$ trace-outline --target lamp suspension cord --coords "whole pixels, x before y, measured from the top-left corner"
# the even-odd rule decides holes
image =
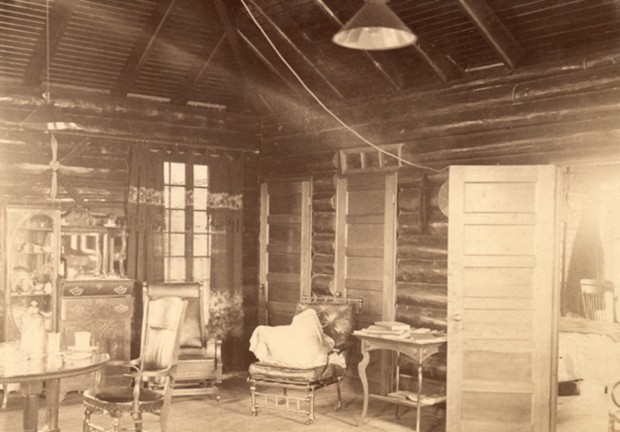
[[[50,28],[50,0],[46,0],[46,81],[45,88],[44,99],[51,100],[50,89]]]
[[[328,107],[322,101],[308,86],[293,68],[280,52],[254,15],[245,0],[240,0],[251,19],[257,27],[276,54],[290,71],[301,85],[320,106],[333,118],[346,129],[366,144],[380,152],[397,160],[402,163],[413,167],[438,173],[446,170],[447,168],[438,169],[412,162],[388,151],[375,144],[353,129]]]

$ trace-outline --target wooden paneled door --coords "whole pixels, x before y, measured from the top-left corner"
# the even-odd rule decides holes
[[[395,315],[395,270],[397,174],[392,172],[349,175],[337,179],[337,214],[336,267],[335,271],[336,291],[351,297],[364,299],[363,308],[358,321],[358,327],[365,327],[379,320],[393,320]],[[389,376],[390,362],[389,355],[373,356],[367,369],[370,387],[373,392],[385,392],[391,385]]]
[[[311,250],[311,180],[268,181],[261,185],[260,257],[259,279],[261,286],[259,297],[259,323],[271,325],[290,324],[294,312],[295,306],[302,295],[310,295]]]
[[[558,212],[558,175],[554,166],[509,166],[497,167],[455,166],[450,169],[449,234],[447,432],[546,432],[555,430],[557,350],[557,327],[559,303],[559,281],[557,220]]]

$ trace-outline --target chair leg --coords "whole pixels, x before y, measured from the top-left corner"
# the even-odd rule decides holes
[[[315,417],[314,413],[314,409],[315,389],[312,387],[308,389],[308,400],[309,404],[308,419],[306,420],[306,424],[309,425],[314,421]]]
[[[2,388],[3,392],[3,397],[2,402],[1,409],[5,409],[6,408],[8,403],[9,385],[7,384],[3,384]]]
[[[86,407],[84,411],[83,428],[83,432],[90,432],[90,423],[91,411],[87,408]]]
[[[143,431],[142,424],[142,413],[140,412],[136,412],[133,416],[134,420],[134,424],[135,430],[137,432],[141,432]]]
[[[256,390],[256,386],[257,385],[253,384],[250,386],[251,396],[251,415],[255,417],[255,416],[259,415],[258,414],[256,399],[256,393],[255,395]]]
[[[120,430],[120,421],[119,417],[113,417],[112,420],[112,428],[113,432],[119,432]]]
[[[341,387],[340,389],[341,380],[337,380],[336,382],[337,396],[337,403],[335,409],[336,411],[341,410],[342,406]]]

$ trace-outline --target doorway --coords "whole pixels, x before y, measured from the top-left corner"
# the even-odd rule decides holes
[[[618,300],[620,291],[620,199],[620,164],[582,165],[566,168],[563,175],[562,202],[562,250],[561,313],[559,322],[558,373],[557,432],[606,431],[608,426],[608,413],[612,407],[609,392],[612,385],[620,379],[620,333]],[[595,284],[606,287],[596,291],[602,306],[592,309],[585,307],[582,291],[586,292]]]

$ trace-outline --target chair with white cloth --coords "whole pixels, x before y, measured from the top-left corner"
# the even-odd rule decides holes
[[[260,326],[255,329],[250,341],[250,349],[260,361],[250,364],[248,381],[251,385],[251,414],[256,417],[259,408],[278,408],[307,415],[307,425],[314,420],[314,405],[315,391],[331,384],[336,384],[338,400],[336,410],[342,406],[340,384],[346,374],[347,365],[346,360],[347,351],[353,343],[351,336],[356,326],[357,317],[361,309],[362,300],[337,297],[331,298],[313,298],[309,300],[302,299],[297,305],[296,313],[290,325],[280,326]],[[289,394],[288,390],[303,390],[303,396]]]

